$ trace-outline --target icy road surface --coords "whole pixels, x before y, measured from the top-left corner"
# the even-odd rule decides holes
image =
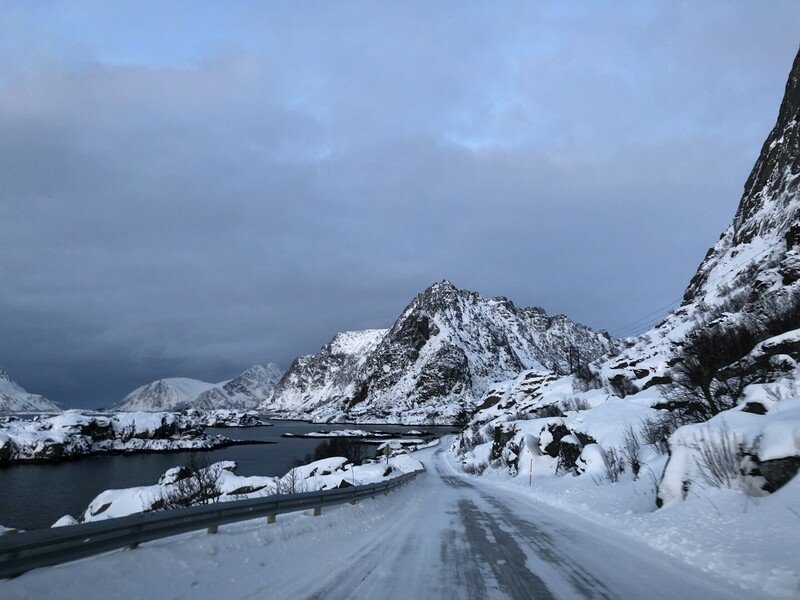
[[[512,598],[703,599],[753,597],[659,552],[590,521],[535,502],[519,493],[456,472],[446,451],[432,449],[419,454],[429,471],[403,488],[378,499],[330,510],[317,519],[304,513],[279,517],[276,526],[260,520],[221,528],[219,535],[196,533],[146,544],[135,550],[124,550],[66,565],[32,572],[10,581],[0,581],[0,597],[5,598],[320,598],[328,599],[351,598]]]

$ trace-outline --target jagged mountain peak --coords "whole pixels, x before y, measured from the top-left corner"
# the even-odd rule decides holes
[[[30,393],[22,386],[11,378],[11,376],[4,370],[0,369],[0,414],[5,413],[32,413],[43,412],[47,413],[58,412],[62,410],[57,404],[37,394]]]
[[[800,198],[798,194],[800,183],[800,50],[794,60],[776,123],[763,145],[759,156],[745,184],[743,193],[732,224],[708,252],[684,294],[684,304],[702,301],[710,305],[719,305],[738,293],[748,293],[751,304],[800,280]]]
[[[452,420],[461,405],[473,403],[490,384],[527,368],[566,368],[568,346],[579,346],[586,357],[596,357],[611,350],[614,344],[607,334],[599,334],[564,317],[548,317],[541,308],[518,309],[504,296],[486,298],[475,292],[460,289],[445,279],[428,287],[412,300],[389,330],[378,330],[377,334],[368,335],[364,332],[350,332],[363,342],[357,350],[351,344],[346,352],[336,351],[338,335],[318,353],[295,361],[263,409],[283,415],[322,420],[382,421],[415,423]]]
[[[759,158],[745,184],[744,194],[733,223],[733,228],[735,232],[734,243],[744,243],[759,233],[757,225],[759,214],[772,202],[778,201],[785,207],[792,191],[797,192],[797,177],[800,173],[800,125],[797,121],[800,117],[800,50],[795,58],[787,83],[776,124],[763,144]]]

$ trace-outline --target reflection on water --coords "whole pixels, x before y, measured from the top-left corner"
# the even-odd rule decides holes
[[[189,452],[106,456],[95,456],[68,462],[50,464],[16,465],[0,468],[0,525],[24,529],[48,527],[64,514],[79,515],[96,495],[104,490],[154,484],[167,469],[186,462]],[[298,461],[314,450],[325,439],[281,438],[282,433],[304,434],[313,431],[351,428],[400,432],[416,429],[435,431],[440,435],[453,430],[445,427],[410,427],[387,425],[325,425],[296,421],[273,421],[273,427],[235,428],[209,428],[205,431],[211,435],[219,434],[234,439],[272,441],[276,444],[233,446],[203,453],[212,461],[233,460],[238,463],[237,473],[244,475],[283,475]],[[366,451],[374,455],[375,446],[367,446]]]

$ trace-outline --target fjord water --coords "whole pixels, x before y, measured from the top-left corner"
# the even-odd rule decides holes
[[[94,497],[104,490],[154,484],[167,469],[187,462],[190,452],[95,456],[60,463],[12,465],[0,468],[0,525],[22,529],[47,528],[65,513],[77,517]],[[283,433],[301,434],[339,429],[378,430],[399,433],[415,430],[422,430],[440,435],[453,431],[449,427],[373,425],[314,424],[308,422],[274,420],[273,426],[244,428],[206,428],[208,435],[222,435],[233,439],[272,442],[274,443],[234,446],[201,453],[211,461],[232,460],[238,463],[237,473],[243,475],[283,475],[325,439],[282,438]],[[374,453],[376,446],[370,445],[366,447],[367,454]]]

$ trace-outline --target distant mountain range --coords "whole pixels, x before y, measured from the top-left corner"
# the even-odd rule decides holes
[[[40,395],[30,393],[17,383],[4,371],[0,369],[0,414],[5,413],[39,413],[60,412],[62,409],[56,404]]]
[[[110,411],[175,411],[193,408],[204,410],[212,410],[222,408],[249,410],[254,408],[270,394],[284,373],[277,365],[269,363],[252,367],[233,379],[217,383],[210,383],[190,378],[168,378],[155,381],[136,389],[119,402],[106,409]]]

